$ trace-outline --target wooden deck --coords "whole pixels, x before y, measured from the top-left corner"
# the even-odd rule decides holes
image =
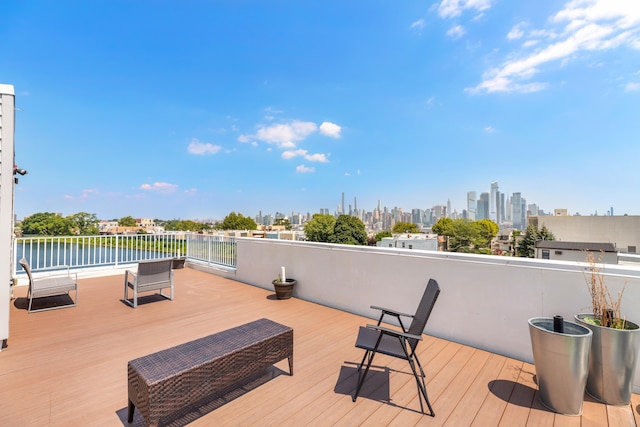
[[[416,386],[405,362],[378,355],[374,362],[379,368],[371,372],[356,403],[350,399],[356,385],[355,368],[363,353],[353,346],[358,327],[372,321],[365,318],[297,299],[276,300],[272,292],[188,268],[176,271],[175,301],[161,300],[153,296],[143,297],[138,309],[123,304],[123,277],[115,276],[80,280],[78,307],[29,314],[26,310],[26,287],[17,288],[12,302],[9,346],[0,353],[0,419],[3,426],[127,426],[127,361],[166,348],[264,317],[292,327],[294,331],[294,376],[289,377],[286,361],[221,396],[217,396],[165,420],[165,425],[234,426],[272,425],[277,426],[374,425],[525,426],[640,426],[640,397],[634,394],[632,405],[623,407],[605,406],[586,397],[582,417],[570,417],[553,414],[539,404],[532,365],[477,349],[429,336],[418,347],[427,378],[427,388],[436,417],[421,415]],[[144,425],[137,410],[133,425]]]

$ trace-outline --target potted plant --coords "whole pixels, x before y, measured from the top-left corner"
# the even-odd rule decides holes
[[[281,266],[281,272],[276,279],[273,280],[272,283],[275,289],[277,299],[287,299],[291,298],[293,288],[296,283],[296,280],[290,278],[286,278],[285,273],[285,268]]]
[[[618,293],[617,298],[613,298],[605,282],[601,265],[590,252],[586,257],[589,264],[586,279],[592,300],[592,313],[579,314],[574,317],[578,323],[592,330],[593,334],[592,343],[589,360],[589,374],[586,388],[588,393],[596,399],[604,403],[612,405],[626,405],[630,403],[636,366],[638,362],[638,353],[640,345],[640,329],[639,325],[626,319],[621,315],[620,308],[624,289]]]

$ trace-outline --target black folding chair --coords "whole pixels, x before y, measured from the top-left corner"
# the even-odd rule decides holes
[[[424,379],[425,375],[416,353],[417,343],[422,340],[422,335],[437,298],[440,292],[439,286],[436,280],[430,278],[415,315],[407,314],[376,306],[370,307],[382,311],[377,325],[368,325],[364,327],[360,327],[355,346],[365,350],[364,356],[358,367],[359,376],[358,383],[353,399],[355,403],[376,352],[382,354],[407,360],[411,368],[417,384],[421,409],[424,414],[424,408],[422,404],[422,397],[426,402],[431,416],[435,416],[434,412],[428,398]],[[381,326],[384,315],[394,316],[398,321],[402,330],[397,330]],[[404,327],[401,317],[413,318],[408,330]],[[364,371],[361,371],[366,359],[367,363]]]

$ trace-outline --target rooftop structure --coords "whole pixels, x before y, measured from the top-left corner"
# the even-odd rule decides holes
[[[421,414],[415,383],[406,362],[378,355],[357,402],[350,400],[356,384],[355,367],[362,357],[362,351],[353,347],[358,327],[371,322],[369,318],[304,300],[297,295],[289,300],[276,300],[271,289],[264,289],[191,268],[175,270],[176,291],[174,302],[145,295],[136,310],[122,303],[122,275],[80,279],[80,302],[77,307],[31,314],[24,310],[26,287],[17,287],[11,307],[11,345],[0,354],[0,399],[3,408],[2,421],[8,425],[127,425],[127,361],[264,317],[291,327],[294,331],[294,376],[289,376],[286,360],[223,395],[218,395],[162,421],[168,425],[407,425],[476,425],[480,426],[536,424],[542,426],[577,423],[605,426],[640,426],[640,396],[634,394],[632,404],[622,407],[606,406],[586,397],[581,418],[557,415],[542,407],[538,400],[534,366],[527,362],[427,334],[418,348],[427,379],[427,389],[436,414],[435,419]],[[449,321],[444,310],[437,305],[431,320]],[[448,284],[442,296],[455,300],[455,287]],[[298,281],[299,290],[312,286],[306,278]],[[143,425],[140,414],[136,411],[133,426]],[[292,269],[299,279],[304,277],[303,273]],[[457,328],[464,328],[463,323],[455,322]]]

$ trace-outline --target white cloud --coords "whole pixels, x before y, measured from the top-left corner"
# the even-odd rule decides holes
[[[467,90],[474,93],[507,92],[536,92],[549,86],[548,82],[528,82],[529,79],[542,72],[542,67],[556,63],[562,66],[566,62],[593,52],[609,50],[625,45],[640,51],[640,8],[638,2],[625,0],[572,0],[566,4],[564,8],[549,18],[546,28],[532,31],[523,35],[534,38],[540,45],[535,51],[508,53],[508,59],[499,66],[484,73],[482,82],[476,86]],[[525,47],[533,46],[525,41]]]
[[[514,40],[522,38],[525,34],[523,28],[525,24],[521,22],[513,27],[507,35],[507,39],[512,40]]]
[[[315,153],[317,154],[306,155],[303,157],[307,160],[313,162],[317,162],[326,163],[329,161],[326,155],[319,153]]]
[[[328,136],[334,138],[340,138],[341,130],[341,126],[338,125],[330,122],[323,122],[320,126],[319,130],[322,135]]]
[[[199,191],[195,188],[191,188],[184,191],[185,194],[190,195],[194,195]]]
[[[625,91],[628,92],[636,91],[640,91],[640,83],[633,82],[629,82],[625,87]]]
[[[484,129],[485,132],[490,134],[494,132],[495,131],[493,127],[491,126],[486,126]]]
[[[208,143],[201,142],[196,138],[192,138],[192,142],[188,145],[187,150],[191,154],[198,155],[215,154],[221,150],[221,146]]]
[[[476,12],[482,12],[488,9],[492,6],[492,0],[442,0],[438,8],[439,15],[443,18],[453,18],[461,15],[463,11],[470,9]]]
[[[278,145],[295,143],[295,142],[303,140],[309,135],[317,130],[317,125],[312,122],[293,121],[293,122],[286,124],[277,124],[265,127],[260,127],[256,135],[256,139],[270,143],[274,143]]]
[[[307,155],[307,150],[299,149],[297,150],[288,150],[283,152],[281,156],[283,159],[288,160],[295,157]]]
[[[268,126],[260,126],[255,135],[239,135],[238,142],[248,142],[252,140],[257,140],[287,148],[294,147],[296,142],[303,140],[312,133],[316,132],[318,128],[316,124],[312,122],[304,122],[295,120],[289,123],[275,124]]]
[[[424,18],[420,18],[420,19],[411,23],[410,28],[411,29],[420,32],[423,30],[426,24]]]
[[[155,182],[152,184],[141,184],[140,189],[147,191],[155,191],[160,193],[167,194],[172,193],[176,191],[178,187],[178,185],[168,183],[164,182]]]
[[[77,196],[70,195],[68,194],[63,196],[64,199],[69,200],[84,200],[92,198],[92,196],[95,196],[100,194],[99,190],[95,189],[85,189],[81,191],[80,195],[76,197]]]
[[[283,159],[288,160],[297,157],[303,157],[306,161],[317,162],[327,163],[328,159],[326,155],[321,153],[313,154],[308,154],[307,150],[300,149],[296,150],[290,150],[284,151],[281,155]]]
[[[462,37],[466,32],[466,30],[460,25],[456,25],[448,30],[446,35],[454,39],[458,39]]]
[[[300,165],[296,167],[296,172],[299,173],[311,173],[315,172],[315,168],[313,167],[307,167],[303,164]]]

